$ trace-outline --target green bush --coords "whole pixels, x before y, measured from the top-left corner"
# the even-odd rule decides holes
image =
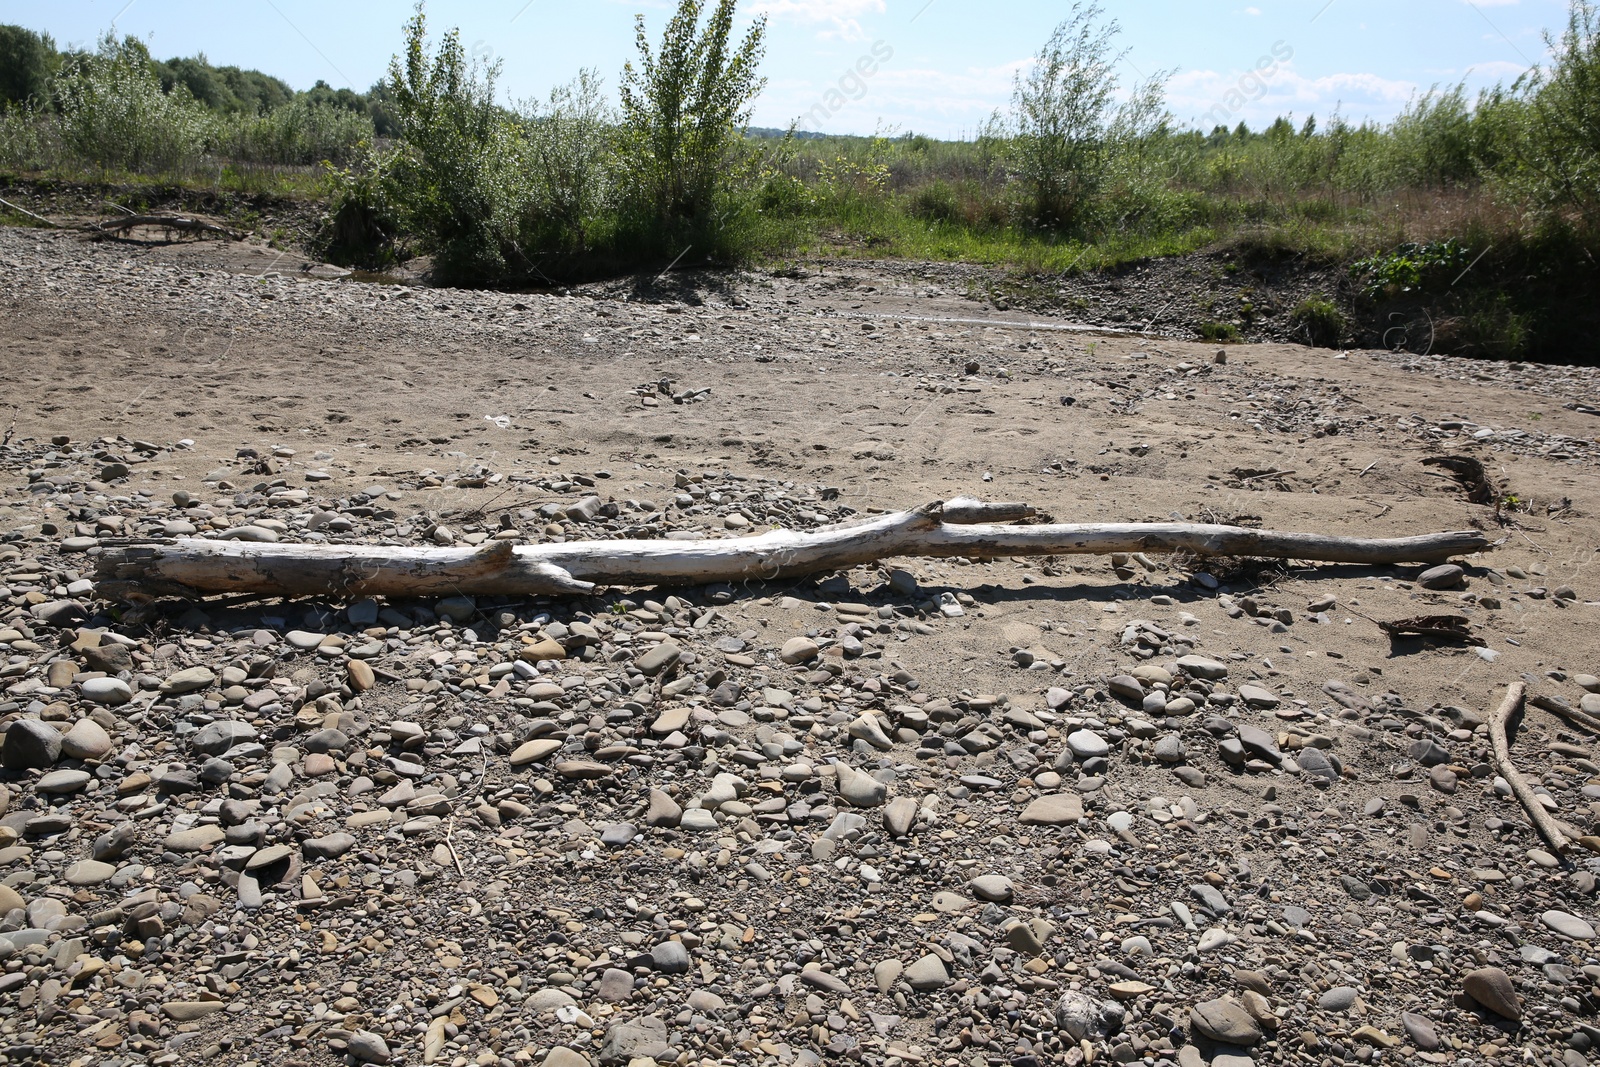
[[[589,247],[594,220],[609,206],[613,190],[609,162],[614,150],[615,122],[596,72],[585,70],[570,84],[553,90],[544,109],[526,108],[525,122],[532,191],[528,224],[534,232],[533,246],[580,253]]]
[[[30,171],[43,169],[51,164],[55,155],[52,142],[53,127],[48,118],[40,115],[30,106],[20,105],[0,109],[0,169],[19,171]]]
[[[1548,210],[1574,213],[1591,232],[1600,232],[1600,11],[1586,0],[1571,0],[1567,27],[1559,39],[1547,36],[1546,45],[1556,61],[1550,68],[1536,68],[1518,84],[1527,91],[1525,147],[1517,161],[1525,180]]]
[[[401,134],[397,155],[387,172],[406,227],[426,242],[441,278],[456,284],[479,285],[503,283],[526,272],[531,265],[519,244],[518,223],[527,216],[532,194],[525,177],[527,141],[522,126],[494,102],[500,65],[469,62],[458,31],[447,32],[431,59],[427,53],[426,17],[420,2],[405,28],[405,51],[391,62],[389,81],[394,115]]]
[[[181,86],[164,93],[145,46],[132,36],[119,41],[109,34],[101,38],[96,52],[71,57],[53,84],[63,148],[79,165],[95,169],[177,174],[192,168],[201,158],[214,126],[211,115]]]
[[[401,216],[390,171],[397,155],[373,153],[358,167],[340,169],[329,166],[328,210],[322,219],[317,241],[319,253],[330,262],[373,270],[389,266],[398,260]]]
[[[1347,323],[1343,313],[1335,302],[1325,297],[1304,299],[1291,313],[1291,322],[1313,347],[1337,347],[1347,330]]]
[[[372,121],[366,114],[326,105],[297,100],[259,115],[238,114],[219,121],[211,147],[212,153],[237,164],[260,166],[310,166],[326,161],[341,165],[351,163],[375,137]]]
[[[703,30],[700,25],[703,0],[681,0],[664,31],[659,49],[651,51],[643,15],[636,16],[637,69],[632,62],[625,65],[621,89],[622,121],[622,159],[632,200],[648,218],[663,222],[694,220],[702,227],[740,178],[754,178],[752,161],[739,131],[749,123],[750,104],[766,82],[757,72],[764,51],[765,19],[759,17],[730,53],[730,36],[735,9],[735,0],[717,0]]]
[[[937,180],[918,189],[909,196],[907,208],[912,217],[934,222],[955,223],[965,221],[961,201],[956,190],[948,181]]]
[[[1082,232],[1115,161],[1133,164],[1143,141],[1165,129],[1167,120],[1163,103],[1164,73],[1135,86],[1126,102],[1117,103],[1119,80],[1115,68],[1127,53],[1111,49],[1120,28],[1117,22],[1102,23],[1103,11],[1097,4],[1080,1],[1073,4],[1072,14],[1057,27],[1029,71],[1015,78],[1011,115],[994,123],[989,135],[1008,139],[1011,167],[1023,188],[1030,220],[1036,226]]]

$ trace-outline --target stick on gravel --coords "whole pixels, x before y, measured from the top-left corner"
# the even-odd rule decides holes
[[[1508,719],[1524,706],[1525,686],[1520,682],[1513,682],[1509,686],[1504,700],[1491,716],[1488,722],[1498,771],[1508,783],[1532,822],[1549,845],[1559,853],[1564,853],[1571,847],[1566,836],[1539,802],[1537,795],[1511,760],[1506,729]]]
[[[894,557],[990,557],[1185,551],[1201,556],[1235,555],[1360,564],[1427,562],[1486,549],[1491,543],[1476,530],[1387,539],[1356,538],[1197,524],[1079,524],[1000,526],[989,522],[1031,517],[1033,508],[957,499],[876,518],[804,532],[778,531],[752,537],[682,541],[606,540],[516,547],[499,540],[478,549],[278,544],[192,539],[107,545],[97,566],[99,593],[114,598],[169,593],[253,593],[272,596],[582,595],[601,585],[640,586],[771,580],[829,572]]]

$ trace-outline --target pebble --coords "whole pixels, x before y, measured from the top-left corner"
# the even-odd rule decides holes
[[[1474,1001],[1491,1011],[1513,1021],[1522,1019],[1522,1009],[1511,979],[1503,969],[1491,966],[1479,968],[1468,973],[1463,980],[1463,991]]]
[[[1464,583],[1465,572],[1462,567],[1450,564],[1444,564],[1427,569],[1418,576],[1417,581],[1422,588],[1430,590],[1448,590],[1460,587]]]
[[[113,751],[113,743],[103,727],[93,719],[85,718],[75,723],[62,738],[61,753],[64,757],[89,762],[98,762],[105,759]]]
[[[1080,794],[1050,794],[1036,798],[1022,812],[1019,821],[1022,825],[1056,826],[1080,823],[1084,817],[1084,805]]]
[[[1219,998],[1198,1003],[1191,1009],[1190,1016],[1191,1023],[1195,1030],[1208,1039],[1224,1044],[1245,1047],[1253,1047],[1263,1039],[1263,1033],[1259,1025],[1238,1002],[1225,998]]]
[[[903,980],[915,991],[926,992],[942,989],[951,983],[952,978],[943,960],[938,956],[930,953],[922,956],[905,968],[902,975]]]
[[[4,743],[0,750],[0,762],[7,768],[17,770],[51,768],[60,756],[63,742],[62,735],[50,724],[30,717],[13,720],[4,736]]]
[[[1559,910],[1546,910],[1540,917],[1543,924],[1550,929],[1565,936],[1578,940],[1592,940],[1595,936],[1595,929],[1591,924],[1578,917]]]
[[[125,682],[115,677],[88,678],[80,684],[80,691],[84,698],[92,703],[115,707],[126,704],[133,699],[133,689]]]

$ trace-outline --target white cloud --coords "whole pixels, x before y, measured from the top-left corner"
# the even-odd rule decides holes
[[[883,13],[886,9],[885,0],[755,0],[747,6],[750,13],[764,15],[776,20],[788,20],[810,25],[825,24],[826,28],[817,31],[822,39],[863,40],[866,35],[858,20],[864,16]]]
[[[1330,114],[1337,106],[1352,122],[1368,118],[1383,121],[1393,117],[1420,88],[1415,82],[1360,72],[1340,72],[1314,77],[1299,73],[1292,61],[1278,64],[1269,74],[1255,75],[1251,72],[1202,70],[1181,72],[1168,83],[1168,107],[1182,124],[1203,124],[1215,118],[1221,108],[1230,125],[1243,120],[1255,126],[1281,115]]]

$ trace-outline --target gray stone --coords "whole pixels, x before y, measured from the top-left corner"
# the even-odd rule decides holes
[[[191,744],[197,753],[209,756],[220,756],[237,745],[256,740],[258,734],[253,726],[236,720],[216,720],[206,725],[194,734]]]
[[[1014,886],[1010,879],[1000,875],[981,875],[971,880],[968,885],[971,890],[979,899],[1003,904],[1010,903],[1014,894]]]
[[[324,837],[307,839],[302,844],[303,853],[313,859],[336,859],[352,850],[358,842],[354,836],[343,832],[337,832]]]
[[[67,866],[63,876],[67,884],[75,886],[88,886],[97,885],[108,881],[115,875],[116,869],[112,864],[92,859],[84,859]]]
[[[1190,894],[1199,902],[1202,907],[1215,916],[1224,916],[1232,913],[1232,906],[1220,891],[1211,885],[1203,883],[1197,883],[1190,886]]]
[[[634,987],[633,976],[627,971],[617,968],[608,968],[602,974],[598,990],[599,998],[610,1003],[622,1003],[629,999]]]
[[[72,769],[63,769],[46,773],[35,784],[35,789],[40,793],[51,795],[61,795],[79,792],[89,785],[93,778],[87,771]]]
[[[884,826],[893,838],[902,838],[908,835],[915,824],[919,809],[918,801],[909,797],[897,797],[884,808]]]
[[[1262,687],[1248,684],[1239,686],[1239,697],[1248,705],[1255,708],[1266,709],[1276,708],[1281,703],[1281,699],[1274,693]]]
[[[1463,990],[1471,999],[1485,1008],[1510,1020],[1517,1021],[1521,1019],[1522,1010],[1512,982],[1506,972],[1500,968],[1491,966],[1477,969],[1467,974],[1463,980]]]
[[[1421,1051],[1431,1051],[1439,1048],[1441,1043],[1430,1020],[1420,1015],[1409,1012],[1401,1012],[1400,1017],[1401,1024],[1413,1044]]]
[[[1446,590],[1458,588],[1463,584],[1465,572],[1462,567],[1451,564],[1444,564],[1424,570],[1416,580],[1422,588],[1430,590]]]
[[[186,830],[176,832],[168,836],[164,846],[167,850],[180,853],[207,852],[224,842],[226,834],[222,827],[212,824],[207,824]]]
[[[780,658],[784,663],[794,665],[808,662],[816,658],[820,650],[817,643],[806,637],[796,637],[785,643],[780,652]]]
[[[1270,734],[1260,728],[1247,723],[1242,723],[1237,726],[1238,739],[1247,754],[1279,765],[1284,757]]]
[[[1133,702],[1142,702],[1146,694],[1144,686],[1138,679],[1125,675],[1119,675],[1109,679],[1107,683],[1108,690],[1114,695]]]
[[[1316,748],[1305,748],[1296,753],[1296,762],[1303,772],[1330,780],[1338,780],[1339,771],[1326,754]]]
[[[1191,1010],[1190,1017],[1192,1026],[1205,1037],[1223,1044],[1252,1047],[1261,1041],[1263,1034],[1258,1022],[1237,1002],[1226,997],[1199,1003]]]
[[[1024,825],[1042,825],[1053,826],[1079,823],[1084,817],[1084,804],[1081,796],[1075,793],[1063,794],[1047,794],[1034,800],[1021,813],[1020,822]]]
[[[664,974],[680,975],[688,973],[691,966],[690,956],[684,944],[680,941],[665,941],[653,947],[650,954],[652,968]]]
[[[1592,940],[1595,936],[1595,930],[1591,924],[1578,917],[1562,911],[1548,910],[1541,915],[1541,920],[1545,926],[1558,933],[1577,940]]]
[[[1191,676],[1207,680],[1215,680],[1226,678],[1230,669],[1222,663],[1203,657],[1190,655],[1179,658],[1176,662],[1176,666],[1185,673]]]
[[[613,1022],[608,1028],[599,1056],[600,1064],[630,1064],[633,1060],[642,1058],[657,1059],[666,1057],[670,1051],[667,1023],[659,1017],[647,1016],[628,1021]]]
[[[649,804],[645,819],[646,826],[657,828],[676,828],[683,818],[683,809],[671,796],[658,788],[651,788],[649,795]]]
[[[347,1045],[350,1055],[363,1063],[386,1064],[390,1062],[392,1054],[384,1038],[373,1032],[365,1030],[357,1030],[349,1037]]]
[[[1068,735],[1066,742],[1073,755],[1081,761],[1106,756],[1110,750],[1109,744],[1095,732],[1086,729],[1076,731]]]
[[[109,706],[118,706],[128,703],[133,697],[133,689],[125,682],[112,676],[84,680],[80,685],[80,692],[84,699],[92,703]]]
[[[112,751],[113,743],[103,727],[92,719],[84,718],[74,724],[62,738],[61,753],[66,758],[92,762],[104,760]]]
[[[1342,1013],[1347,1011],[1354,1006],[1358,996],[1358,991],[1355,987],[1346,985],[1334,987],[1322,993],[1317,1002],[1319,1010]]]
[[[637,658],[634,665],[648,677],[653,677],[682,658],[683,650],[677,643],[670,641],[663,641]]]
[[[0,752],[0,764],[9,769],[49,769],[60,756],[62,748],[62,736],[53,726],[40,720],[31,718],[20,718],[13,721],[4,736],[4,745]]]
[[[477,608],[474,598],[467,596],[458,596],[440,600],[435,606],[435,610],[438,615],[458,623],[464,623],[470,620],[477,612]]]
[[[938,990],[950,984],[952,980],[944,961],[938,956],[931,953],[923,956],[904,969],[902,977],[912,989],[920,992]]]
[[[1430,767],[1448,763],[1450,759],[1450,752],[1433,738],[1421,738],[1414,742],[1410,747],[1409,753],[1411,758],[1423,766]]]
[[[160,689],[163,694],[178,695],[206,689],[216,681],[216,676],[208,667],[197,666],[178,671],[167,677],[162,683]]]
[[[839,794],[853,806],[866,808],[882,806],[887,798],[887,785],[867,774],[857,770],[844,763],[835,764]]]

